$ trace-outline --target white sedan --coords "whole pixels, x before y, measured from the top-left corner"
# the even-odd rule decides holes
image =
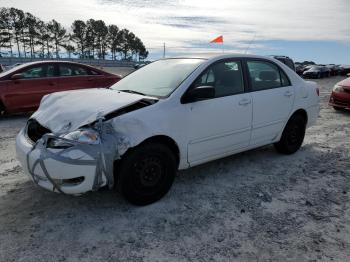
[[[36,184],[51,191],[77,195],[103,187],[118,188],[123,196],[133,204],[146,205],[158,200],[168,192],[173,182],[177,169],[184,169],[233,154],[269,144],[274,144],[278,152],[285,154],[293,154],[302,146],[306,128],[316,122],[319,111],[319,89],[314,82],[306,82],[284,64],[272,58],[252,55],[237,55],[227,54],[217,56],[163,59],[147,65],[127,76],[109,89],[96,89],[60,92],[45,96],[42,100],[39,109],[30,118],[17,137],[17,154],[24,170]]]

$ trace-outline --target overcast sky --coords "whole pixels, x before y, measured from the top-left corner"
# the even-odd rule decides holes
[[[55,19],[68,28],[74,20],[79,19],[86,20],[91,18],[104,20],[108,24],[115,24],[122,28],[128,28],[139,36],[149,50],[153,59],[161,56],[164,41],[168,55],[199,52],[221,52],[221,45],[208,43],[218,35],[224,35],[224,45],[226,52],[246,52],[249,45],[249,52],[260,54],[276,54],[289,55],[298,60],[312,59],[322,63],[350,63],[350,0],[218,0],[214,1],[184,0],[58,0],[0,0],[0,6],[9,7],[15,7],[30,12],[46,21]]]

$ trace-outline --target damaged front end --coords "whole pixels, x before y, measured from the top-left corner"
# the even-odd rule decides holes
[[[62,135],[55,135],[49,132],[34,120],[28,123],[26,133],[31,140],[36,138],[33,131],[34,127],[38,131],[45,132],[42,136],[34,142],[32,147],[26,154],[26,168],[35,183],[55,192],[74,194],[80,194],[92,190],[97,190],[105,185],[111,188],[114,186],[113,164],[120,156],[118,149],[120,147],[124,148],[128,146],[125,138],[119,135],[101,118],[92,127],[84,128]]]
[[[17,137],[16,142],[17,156],[24,170],[31,178],[38,185],[52,191],[69,194],[80,194],[106,186],[110,188],[114,187],[114,162],[118,159],[132,146],[130,133],[114,129],[112,122],[120,116],[152,105],[158,101],[157,99],[113,90],[97,89],[96,90],[61,92],[44,97],[39,108],[28,121],[26,126]]]

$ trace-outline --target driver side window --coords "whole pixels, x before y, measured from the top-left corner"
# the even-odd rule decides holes
[[[21,74],[24,79],[41,78],[46,76],[45,71],[45,66],[43,65],[39,65],[41,66],[32,67],[22,72]]]
[[[215,89],[215,97],[220,97],[238,94],[244,92],[244,86],[242,70],[241,61],[224,61],[216,63],[211,66],[206,70],[200,76],[194,83],[194,87],[201,86],[213,86]]]

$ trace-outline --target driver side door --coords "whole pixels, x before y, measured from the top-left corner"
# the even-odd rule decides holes
[[[204,71],[191,87],[212,85],[215,89],[215,96],[214,98],[193,102],[188,104],[189,115],[188,130],[188,162],[192,165],[196,165],[214,159],[229,155],[249,145],[251,132],[252,110],[252,101],[250,93],[245,93],[245,84],[242,67],[242,62],[238,60],[226,60],[215,63]]]
[[[18,112],[35,110],[38,107],[41,100],[44,95],[57,91],[58,91],[58,78],[56,72],[55,64],[39,64],[28,67],[14,73],[15,74],[21,74],[21,79],[10,79],[5,81],[7,86],[5,94],[5,101],[7,110],[11,112]]]

